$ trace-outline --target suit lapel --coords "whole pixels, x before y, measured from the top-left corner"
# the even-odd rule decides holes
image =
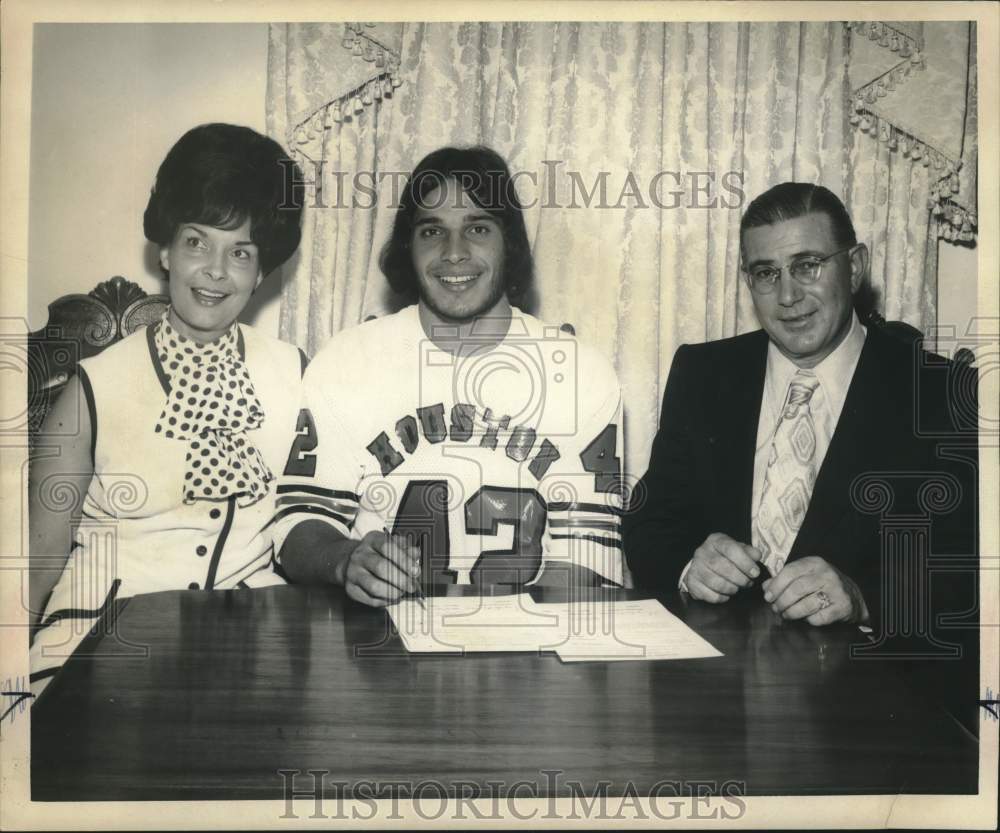
[[[732,507],[727,525],[731,530],[730,535],[748,543],[751,539],[751,512],[754,458],[766,367],[768,337],[762,330],[750,335],[734,356],[726,356],[726,364],[717,368],[715,394],[712,412],[715,416],[713,433],[710,440],[717,449],[718,495],[719,507]]]
[[[889,405],[885,402],[888,386],[883,374],[883,334],[870,327],[836,427],[818,475],[802,526],[790,552],[790,558],[815,552],[829,529],[851,508],[850,485],[859,474],[870,469],[878,454],[879,432],[873,429],[873,425],[884,420]]]

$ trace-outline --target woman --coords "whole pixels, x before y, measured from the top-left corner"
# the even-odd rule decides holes
[[[297,349],[236,322],[263,277],[292,256],[300,241],[301,175],[278,144],[246,127],[212,123],[192,129],[175,144],[161,164],[144,216],[145,236],[159,247],[160,263],[167,276],[170,306],[160,321],[84,361],[46,419],[38,445],[49,452],[33,462],[30,480],[30,596],[34,636],[30,660],[34,688],[53,675],[98,619],[121,597],[164,590],[256,587],[283,581],[274,571],[269,522],[273,514],[275,477],[281,472],[295,428],[304,358]]]

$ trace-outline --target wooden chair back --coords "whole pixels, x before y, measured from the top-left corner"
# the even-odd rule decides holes
[[[52,302],[48,308],[48,321],[44,327],[28,335],[28,419],[29,437],[36,435],[47,413],[76,371],[79,361],[94,355],[142,327],[159,319],[169,303],[169,296],[161,294],[149,295],[136,284],[119,275],[97,285],[89,294],[68,294]]]

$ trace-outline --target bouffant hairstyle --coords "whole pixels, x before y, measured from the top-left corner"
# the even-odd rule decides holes
[[[414,270],[410,249],[417,207],[428,205],[428,196],[449,179],[454,179],[476,206],[492,215],[501,226],[504,245],[503,276],[505,291],[510,302],[519,306],[533,282],[533,264],[521,205],[508,166],[501,156],[488,147],[476,146],[467,148],[445,147],[424,156],[410,176],[403,190],[390,237],[382,250],[379,263],[393,290],[413,301],[418,296],[418,280]]]
[[[170,245],[179,227],[186,223],[195,223],[230,230],[237,228],[249,219],[251,241],[258,247],[262,272],[266,275],[287,260],[300,244],[300,225],[304,195],[303,180],[299,168],[278,143],[246,127],[220,123],[196,126],[183,135],[169,151],[159,168],[144,216],[144,230],[146,238],[162,247]]]

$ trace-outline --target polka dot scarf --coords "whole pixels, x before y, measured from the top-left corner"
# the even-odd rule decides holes
[[[169,309],[157,326],[154,341],[163,370],[170,382],[170,391],[154,432],[187,443],[183,498],[185,505],[200,500],[222,500],[236,494],[239,506],[250,506],[268,493],[268,483],[275,478],[259,452],[247,436],[247,432],[261,426],[265,416],[237,347],[237,324],[215,342],[202,344],[178,334],[168,323]]]

